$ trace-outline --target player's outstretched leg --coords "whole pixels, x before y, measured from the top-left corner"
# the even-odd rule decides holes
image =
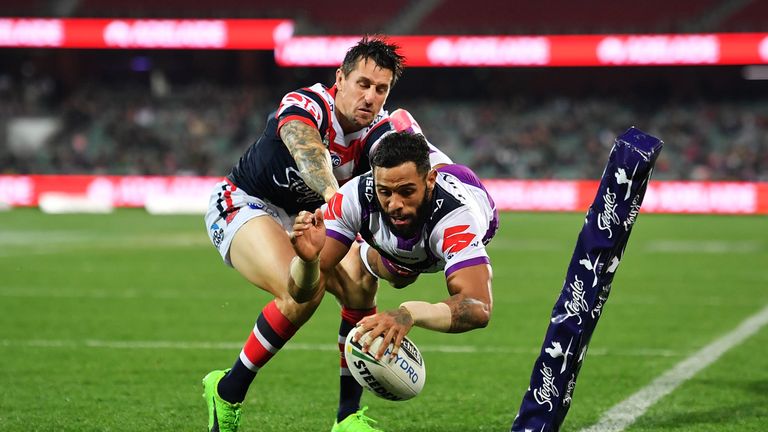
[[[233,432],[239,427],[241,406],[248,390],[257,373],[284,345],[299,329],[277,308],[277,301],[271,301],[261,312],[238,358],[230,369],[223,371],[214,371],[208,374],[203,381],[205,390],[204,395],[209,408],[209,431]]]
[[[251,384],[257,373],[285,344],[312,315],[322,300],[322,292],[308,302],[298,305],[288,293],[287,285],[290,259],[295,255],[284,227],[267,217],[255,217],[243,223],[234,235],[228,251],[232,266],[254,285],[272,294],[276,298],[262,309],[238,357],[231,368],[226,371],[213,371],[204,380],[206,400],[209,406],[209,427],[211,431],[233,432],[239,429],[241,405]],[[238,215],[244,215],[242,208]]]

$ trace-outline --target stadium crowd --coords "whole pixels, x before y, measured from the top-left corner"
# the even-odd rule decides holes
[[[598,179],[614,137],[632,125],[662,138],[666,144],[653,176],[658,179],[768,181],[768,101],[714,101],[672,99],[656,105],[630,104],[620,98],[559,96],[546,98],[519,96],[504,98],[440,100],[423,98],[408,98],[406,94],[387,106],[390,111],[400,106],[413,113],[430,139],[458,162],[469,166],[483,177]],[[280,91],[264,86],[227,86],[209,83],[192,83],[165,89],[162,85],[145,86],[89,84],[63,97],[57,97],[54,83],[41,79],[18,85],[7,77],[0,78],[0,126],[4,131],[13,119],[35,117],[51,118],[57,126],[37,151],[26,152],[12,145],[9,133],[0,134],[0,174],[70,174],[221,175],[227,173],[237,155],[259,135]]]

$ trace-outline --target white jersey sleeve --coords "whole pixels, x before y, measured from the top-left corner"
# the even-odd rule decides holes
[[[431,233],[429,241],[431,250],[445,262],[444,271],[446,277],[458,270],[463,268],[481,264],[490,264],[490,260],[482,240],[488,228],[487,226],[482,226],[480,218],[476,217],[470,208],[466,206],[462,206],[440,220]]]
[[[354,241],[359,231],[362,220],[362,210],[358,194],[361,177],[357,177],[343,185],[331,199],[331,200],[322,207],[326,229],[326,236],[333,238],[348,246]]]

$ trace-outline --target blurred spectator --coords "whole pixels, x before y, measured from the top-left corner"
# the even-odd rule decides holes
[[[653,176],[658,179],[768,181],[768,101],[742,102],[668,101],[652,109],[637,108],[607,97],[585,98],[570,96],[545,99],[520,97],[514,99],[439,101],[422,98],[402,101],[402,105],[414,114],[432,141],[460,163],[467,164],[484,177],[591,179],[599,177],[614,137],[632,125],[663,138],[666,144]],[[39,77],[14,86],[9,77],[0,77],[0,127],[12,118],[31,115],[57,117],[62,127],[45,144],[46,151],[31,155],[16,155],[0,137],[0,173],[78,173],[168,175],[186,174],[219,176],[227,173],[237,155],[258,136],[270,111],[278,108],[269,104],[281,95],[266,87],[233,88],[206,83],[175,85],[158,94],[145,86],[85,86],[56,104],[50,104],[51,83]]]

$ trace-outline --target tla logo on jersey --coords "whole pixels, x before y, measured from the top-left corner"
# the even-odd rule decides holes
[[[467,247],[475,237],[475,234],[469,232],[465,233],[463,232],[469,228],[469,225],[460,225],[448,228],[444,232],[444,236],[442,250],[445,253],[456,253]]]
[[[329,220],[335,220],[342,216],[342,205],[343,195],[340,193],[336,193],[331,199],[328,204],[324,213],[324,219]]]

